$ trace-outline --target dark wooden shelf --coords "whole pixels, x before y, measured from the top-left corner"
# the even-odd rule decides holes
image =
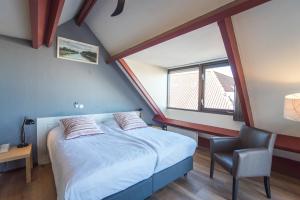
[[[194,131],[202,132],[217,136],[237,136],[239,133],[239,131],[217,127],[206,125],[194,123],[178,120],[167,118],[161,118],[161,117],[157,115],[152,119],[156,122],[175,127]],[[300,153],[300,138],[286,135],[278,134],[276,139],[275,148],[277,149],[298,153]]]
[[[239,133],[239,131],[228,129],[222,128],[206,125],[193,123],[184,121],[166,118],[161,118],[160,116],[156,115],[153,119],[154,121],[167,125],[185,129],[202,132],[218,136],[237,136]]]

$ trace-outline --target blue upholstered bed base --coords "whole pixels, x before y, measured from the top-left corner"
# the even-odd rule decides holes
[[[141,200],[145,199],[150,196],[151,196],[152,192],[152,177],[149,178],[138,183],[124,190],[112,195],[105,198],[103,199],[106,200]]]
[[[168,168],[160,172],[156,173],[151,177],[136,184],[124,190],[112,195],[105,198],[103,199],[106,200],[143,200],[150,196],[155,192],[172,182],[179,178],[183,176],[191,170],[193,169],[193,157],[189,157]]]
[[[164,187],[170,183],[183,176],[191,170],[193,169],[193,158],[191,157],[189,157],[184,160],[183,160],[176,164],[168,168],[157,173],[152,176],[153,186],[153,192],[155,192]]]

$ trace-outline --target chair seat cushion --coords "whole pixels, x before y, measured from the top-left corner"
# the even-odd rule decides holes
[[[233,161],[233,152],[227,152],[223,153],[215,153],[214,156],[216,162],[218,163],[228,171],[231,173],[232,173]]]

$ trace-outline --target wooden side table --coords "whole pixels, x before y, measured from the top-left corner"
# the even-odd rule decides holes
[[[11,147],[10,148],[8,152],[2,153],[0,155],[0,163],[12,161],[21,159],[25,159],[26,163],[26,182],[29,183],[31,182],[31,170],[33,166],[32,159],[32,146],[30,143],[28,146],[23,148]]]

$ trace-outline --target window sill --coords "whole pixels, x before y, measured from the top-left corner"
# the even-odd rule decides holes
[[[226,115],[233,116],[233,112],[222,111],[222,112],[214,110],[205,110],[201,111],[188,109],[176,108],[171,107],[167,107],[167,109],[174,110],[188,111],[191,112],[204,113],[215,114],[222,115]]]
[[[190,130],[195,131],[203,132],[214,135],[219,136],[237,136],[239,133],[239,131],[223,128],[200,124],[190,122],[179,120],[172,119],[168,118],[161,118],[161,117],[157,115],[152,119],[155,121],[162,124],[176,127]]]

